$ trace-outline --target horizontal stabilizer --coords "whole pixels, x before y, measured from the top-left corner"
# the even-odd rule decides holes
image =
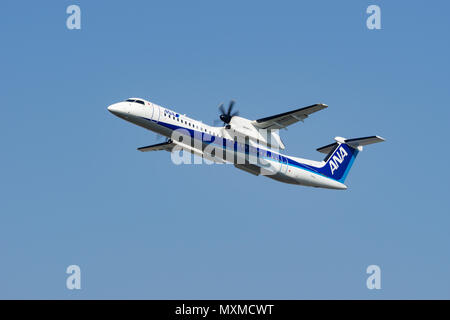
[[[338,144],[338,142],[340,143],[344,143],[356,149],[357,148],[367,145],[371,144],[385,141],[385,139],[381,137],[377,136],[371,136],[367,137],[358,138],[350,139],[346,139],[338,137],[334,138],[337,142],[318,148],[317,151],[318,151],[325,154],[329,154]]]
[[[337,145],[336,141],[335,143],[330,144],[319,148],[317,149],[316,150],[320,152],[325,154],[329,154]]]
[[[377,136],[372,136],[368,137],[359,138],[351,139],[347,139],[346,138],[345,143],[353,147],[356,147],[363,146],[380,142],[384,142],[385,140],[384,138]]]
[[[162,143],[156,144],[138,148],[137,150],[142,151],[140,152],[157,151],[163,150],[167,151],[171,151],[172,149],[175,145],[170,139],[169,141]]]

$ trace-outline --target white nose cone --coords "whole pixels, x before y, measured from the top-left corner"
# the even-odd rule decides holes
[[[116,114],[120,113],[121,110],[119,104],[117,103],[115,104],[113,104],[107,107],[108,111],[109,111],[114,114]]]
[[[127,117],[129,112],[129,108],[128,104],[120,102],[119,103],[113,104],[106,108],[111,112],[111,113],[117,116],[122,118]]]

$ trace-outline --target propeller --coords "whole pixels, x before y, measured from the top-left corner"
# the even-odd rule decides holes
[[[226,112],[225,110],[223,102],[219,107],[220,115],[219,117],[221,121],[228,125],[233,117],[239,115],[239,111],[235,110],[237,111],[231,112],[233,111],[233,107],[235,103],[234,99],[233,101],[232,99],[229,104],[228,109]]]

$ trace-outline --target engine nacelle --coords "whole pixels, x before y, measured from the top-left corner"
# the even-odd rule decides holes
[[[259,129],[253,126],[252,121],[241,117],[235,116],[231,118],[229,129],[225,129],[230,138],[239,137],[248,137],[253,145],[260,145],[258,144],[266,145],[272,148],[285,149],[285,146],[282,141],[279,135],[279,130],[271,130]]]

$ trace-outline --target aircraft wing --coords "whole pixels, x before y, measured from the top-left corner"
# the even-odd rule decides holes
[[[167,151],[171,151],[172,149],[175,145],[170,139],[169,141],[162,143],[156,144],[138,148],[137,150],[142,151],[140,152],[157,151],[163,150]]]
[[[316,104],[310,106],[279,114],[255,120],[251,123],[256,127],[262,129],[279,129],[284,128],[299,121],[302,121],[307,118],[311,114],[321,110],[327,108],[328,106],[324,104]]]
[[[242,170],[257,176],[260,175],[261,169],[261,168],[253,164],[234,164],[235,167]]]

